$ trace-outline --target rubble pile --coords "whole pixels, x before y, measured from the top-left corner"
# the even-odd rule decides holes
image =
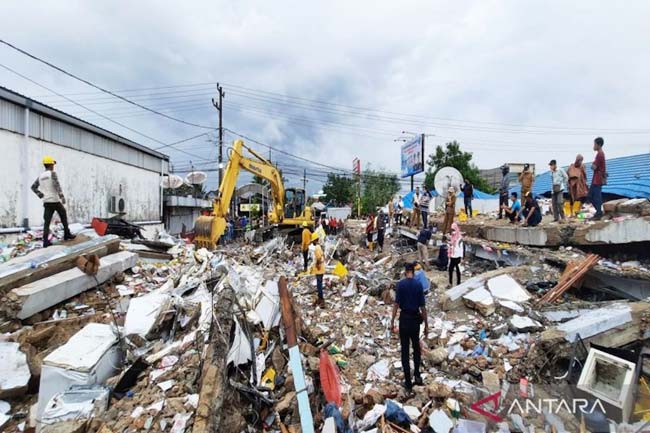
[[[316,277],[304,271],[299,242],[279,236],[259,245],[233,243],[209,252],[163,234],[155,241],[123,241],[112,235],[83,240],[73,246],[37,250],[0,265],[0,330],[0,426],[4,431],[81,432],[280,432],[458,432],[581,431],[580,418],[545,412],[526,413],[503,410],[513,399],[534,394],[555,397],[566,381],[595,396],[624,386],[601,388],[597,378],[589,382],[586,370],[609,360],[650,336],[650,302],[618,300],[590,302],[577,289],[588,272],[615,272],[619,278],[647,279],[647,265],[598,259],[593,268],[570,271],[570,262],[581,263],[588,256],[578,249],[538,250],[466,237],[469,258],[463,264],[463,283],[450,287],[446,270],[425,271],[431,287],[426,295],[429,332],[420,336],[423,384],[408,391],[403,384],[399,337],[390,326],[396,284],[403,276],[404,263],[417,260],[414,245],[389,232],[384,252],[365,248],[362,222],[348,221],[345,232],[322,240],[327,272],[324,278],[325,306],[316,306]],[[96,272],[86,273],[78,258],[99,257]],[[636,422],[626,395],[619,405],[626,422]],[[570,281],[556,301],[546,302],[545,297],[562,281]],[[432,258],[441,240],[439,235],[430,248]]]

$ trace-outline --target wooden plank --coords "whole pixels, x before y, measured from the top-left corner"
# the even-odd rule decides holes
[[[75,261],[79,255],[90,254],[95,254],[102,257],[115,253],[119,251],[120,239],[114,235],[110,235],[68,246],[55,246],[45,249],[34,251],[27,255],[13,260],[0,266],[0,295],[14,288],[28,284],[75,267]]]

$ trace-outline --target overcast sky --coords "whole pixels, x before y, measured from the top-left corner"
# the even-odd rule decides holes
[[[603,135],[607,157],[650,152],[650,58],[648,54],[650,1],[410,1],[391,2],[371,1],[236,1],[41,1],[30,5],[23,1],[3,0],[0,9],[0,37],[75,74],[175,117],[216,128],[217,115],[209,100],[216,94],[213,83],[220,81],[225,87],[224,124],[227,128],[302,157],[349,170],[354,156],[375,167],[398,173],[401,130],[428,134],[426,153],[448,140],[457,139],[480,168],[493,168],[505,162],[531,162],[544,172],[551,157],[566,165],[580,152],[591,161],[593,137]],[[209,131],[152,115],[107,96],[4,46],[0,46],[0,63],[84,105],[161,142],[169,143],[191,137]],[[154,149],[162,145],[99,117],[0,67],[0,84],[83,118]],[[165,148],[177,169],[214,166],[215,146],[205,135],[177,147],[193,155]],[[291,185],[302,185],[297,175],[306,166],[309,192],[315,192],[328,169],[272,152],[271,157],[284,165]],[[248,143],[267,156],[268,149],[258,144]],[[210,173],[212,186],[217,175]]]

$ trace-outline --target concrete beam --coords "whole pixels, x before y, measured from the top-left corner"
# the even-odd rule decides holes
[[[22,320],[58,304],[110,279],[116,274],[124,271],[136,265],[138,255],[131,252],[124,251],[101,258],[99,271],[95,277],[87,275],[78,269],[74,268],[22,286],[10,291],[2,301],[1,305],[8,317],[15,317]]]

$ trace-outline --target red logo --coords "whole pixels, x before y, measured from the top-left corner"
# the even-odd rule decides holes
[[[501,391],[500,391],[473,403],[470,407],[471,409],[480,414],[495,422],[499,422],[503,421],[503,418],[497,414],[500,405],[500,401]]]

